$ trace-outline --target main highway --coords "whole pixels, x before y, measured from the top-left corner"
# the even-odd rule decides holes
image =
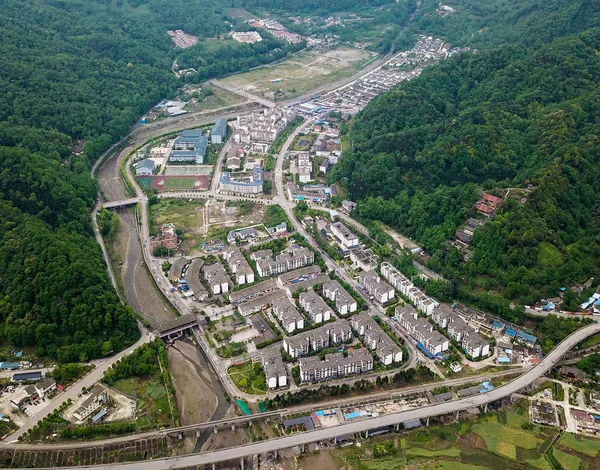
[[[283,437],[204,453],[146,461],[142,465],[145,470],[164,470],[192,466],[204,465],[239,459],[250,456],[332,439],[338,436],[362,432],[386,426],[391,426],[411,420],[422,419],[453,413],[487,404],[507,397],[527,386],[543,375],[559,361],[563,355],[590,335],[600,332],[600,323],[596,322],[578,330],[560,343],[538,364],[522,375],[503,386],[486,393],[467,398],[362,420]],[[101,468],[140,469],[140,462],[119,464],[77,467],[80,468]]]

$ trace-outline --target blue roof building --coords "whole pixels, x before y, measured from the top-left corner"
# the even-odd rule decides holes
[[[208,145],[208,141],[207,137],[203,135],[201,131],[193,130],[184,130],[175,141],[174,147],[169,156],[169,163],[196,164],[203,164]]]
[[[211,144],[221,144],[224,142],[227,132],[227,119],[223,118],[216,119],[216,121],[211,131]]]
[[[533,336],[520,330],[516,332],[516,338],[526,343],[531,346],[535,345],[537,341],[537,337]]]

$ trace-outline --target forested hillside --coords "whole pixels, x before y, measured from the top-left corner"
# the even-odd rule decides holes
[[[599,209],[600,183],[600,56],[600,30],[591,30],[538,48],[508,46],[476,54],[462,54],[425,71],[419,78],[404,84],[377,98],[357,117],[351,137],[355,149],[335,167],[333,179],[343,178],[351,197],[360,201],[357,211],[358,218],[383,221],[419,241],[432,255],[431,266],[457,281],[453,294],[472,300],[493,310],[507,314],[508,298],[527,304],[543,294],[555,294],[560,286],[584,280],[598,272],[600,255]],[[475,214],[473,205],[482,189],[521,187],[530,183],[535,187],[524,205],[515,200],[508,200],[494,221],[486,224],[476,232],[473,242],[473,257],[464,265],[457,249],[446,244],[459,224]]]

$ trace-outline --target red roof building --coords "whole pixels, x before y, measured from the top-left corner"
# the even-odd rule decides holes
[[[484,202],[490,205],[494,208],[496,208],[503,200],[502,198],[485,193],[483,197],[483,202]]]
[[[475,208],[484,215],[488,217],[492,215],[495,212],[493,208],[486,205],[482,203],[478,203]]]

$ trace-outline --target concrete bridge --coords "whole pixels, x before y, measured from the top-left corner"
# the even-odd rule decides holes
[[[140,197],[135,197],[133,198],[125,199],[123,200],[113,201],[102,203],[102,207],[106,209],[110,209],[114,208],[123,207],[134,205],[142,201]]]

